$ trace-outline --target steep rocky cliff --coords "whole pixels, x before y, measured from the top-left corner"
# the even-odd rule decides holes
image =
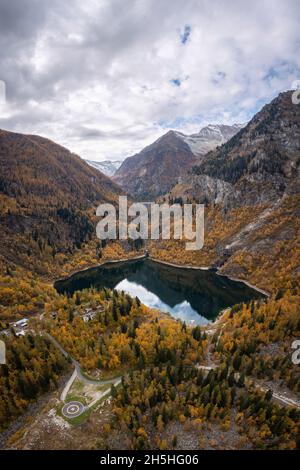
[[[227,207],[234,207],[242,205],[249,205],[262,204],[276,201],[284,195],[296,194],[299,190],[300,134],[300,107],[292,103],[290,91],[281,94],[254,116],[252,120],[225,144],[204,156],[199,163],[187,174],[179,182],[170,192],[171,197],[193,198],[201,202],[221,203]]]

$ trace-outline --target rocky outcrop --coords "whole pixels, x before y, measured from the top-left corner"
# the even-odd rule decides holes
[[[220,203],[233,197],[235,192],[234,186],[229,183],[217,178],[213,178],[207,175],[198,175],[189,174],[184,178],[180,178],[178,184],[174,186],[170,192],[170,199],[175,200],[180,198],[185,202],[191,200],[196,200],[200,203]]]
[[[192,174],[201,176],[206,175],[229,183],[235,187],[233,194],[234,202],[238,204],[256,204],[275,200],[286,192],[291,193],[297,192],[299,176],[300,150],[300,107],[292,103],[291,92],[281,94],[258,113],[254,117],[245,128],[241,129],[233,138],[219,148],[207,154],[202,160],[199,165],[194,167]]]
[[[191,198],[201,202],[220,204],[227,208],[233,207],[274,203],[285,195],[297,194],[300,189],[299,181],[300,145],[300,106],[292,103],[291,92],[286,92],[281,94],[254,116],[252,120],[225,144],[204,156],[201,160],[170,192],[171,197]]]

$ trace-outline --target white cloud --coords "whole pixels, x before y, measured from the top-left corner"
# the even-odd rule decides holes
[[[299,23],[300,4],[298,0],[254,0],[250,3],[234,0],[226,1],[167,0],[163,2],[152,0],[108,0],[100,2],[93,0],[73,0],[72,6],[56,1],[52,2],[29,0],[25,3],[9,0],[2,0],[0,10],[4,27],[0,29],[0,79],[6,81],[9,110],[0,116],[0,127],[26,133],[39,133],[55,140],[86,158],[98,160],[123,158],[139,150],[161,135],[169,125],[185,132],[194,132],[209,122],[235,122],[248,120],[262,103],[268,101],[280,91],[290,88],[292,82],[300,77],[299,46],[300,42]],[[183,44],[182,37],[187,26],[191,29],[187,39]],[[180,87],[171,83],[173,79],[180,80]]]

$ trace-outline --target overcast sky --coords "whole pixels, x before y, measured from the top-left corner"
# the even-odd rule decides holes
[[[26,133],[40,134],[61,143],[84,158],[96,160],[121,159],[138,151],[171,128],[188,133],[195,132],[208,123],[223,123],[246,122],[264,103],[269,101],[281,91],[291,88],[294,81],[300,78],[300,0],[110,0],[0,0],[0,79],[6,83],[7,102],[0,104],[0,128]]]

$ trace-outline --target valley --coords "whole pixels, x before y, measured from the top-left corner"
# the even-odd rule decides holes
[[[292,362],[291,343],[300,336],[299,164],[300,160],[299,108],[293,104],[287,91],[267,105],[244,127],[226,128],[218,141],[215,126],[210,126],[212,147],[193,153],[203,145],[207,131],[184,138],[171,131],[120,166],[113,181],[66,149],[44,138],[0,131],[0,200],[2,237],[0,244],[0,326],[7,350],[7,364],[0,366],[0,430],[9,431],[2,447],[11,449],[299,449],[299,403],[300,381],[299,366]],[[202,251],[185,251],[185,240],[151,240],[138,244],[131,240],[99,241],[96,237],[96,208],[102,201],[116,205],[119,195],[129,193],[137,201],[153,198],[160,202],[205,204],[205,243]],[[12,323],[23,318],[29,318],[23,335],[17,336]],[[64,415],[63,406],[70,404],[69,414],[78,407],[84,411],[73,418]],[[237,278],[268,292],[267,296],[229,278]],[[48,393],[50,398],[36,411],[31,405]],[[219,271],[214,271],[192,269],[201,266]],[[17,428],[12,425],[23,416]],[[186,304],[190,310],[184,315]]]
[[[223,309],[237,303],[249,301],[263,296],[257,291],[248,287],[244,284],[235,282],[225,277],[218,276],[214,271],[171,266],[155,261],[150,256],[123,262],[102,264],[98,269],[93,268],[76,274],[65,280],[57,281],[54,285],[58,292],[71,295],[75,292],[87,288],[95,287],[99,289],[106,287],[120,291],[124,291],[132,296],[137,296],[146,306],[170,313],[174,317],[193,325],[204,325],[214,320]]]

